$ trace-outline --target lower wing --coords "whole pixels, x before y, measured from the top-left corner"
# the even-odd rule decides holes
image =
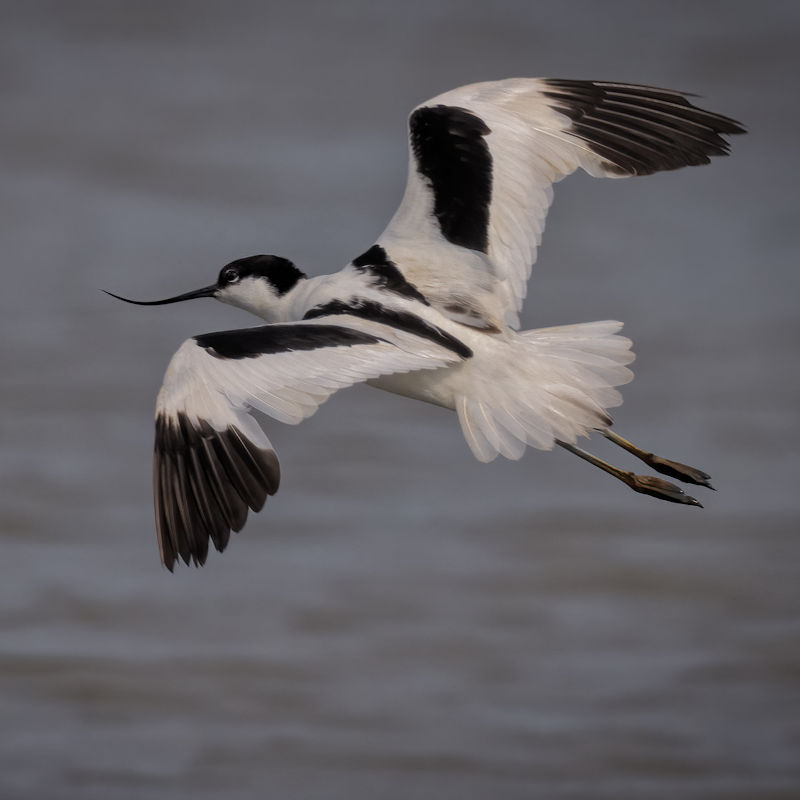
[[[154,492],[156,525],[162,562],[171,570],[179,556],[186,563],[204,564],[210,541],[219,552],[227,546],[231,532],[243,528],[249,509],[258,512],[280,484],[279,462],[269,440],[250,412],[256,409],[284,423],[295,424],[310,416],[336,390],[383,375],[449,366],[462,360],[453,350],[413,334],[364,319],[336,316],[196,336],[183,343],[170,362],[157,401],[154,458]]]

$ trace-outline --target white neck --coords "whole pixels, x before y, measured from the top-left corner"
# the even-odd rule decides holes
[[[290,322],[302,319],[306,311],[317,304],[328,301],[333,293],[325,290],[333,276],[322,276],[311,278],[302,278],[291,290],[280,296],[266,280],[255,278],[245,278],[241,282],[227,288],[217,295],[217,300],[243,309],[259,317],[269,323]]]

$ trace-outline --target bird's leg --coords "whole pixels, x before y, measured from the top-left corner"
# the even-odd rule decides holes
[[[630,453],[658,472],[685,482],[702,486],[713,489],[710,483],[710,476],[701,470],[657,456],[652,453],[644,451],[623,437],[608,429],[598,429],[600,433],[612,442]]]
[[[674,484],[656,477],[644,475],[639,475],[620,469],[597,457],[571,444],[560,440],[556,440],[557,444],[586,461],[603,470],[624,483],[637,492],[649,495],[666,501],[703,507],[696,499],[684,493],[682,489]]]

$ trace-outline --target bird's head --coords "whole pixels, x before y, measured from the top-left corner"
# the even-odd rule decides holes
[[[129,303],[141,305],[161,305],[205,297],[212,297],[222,302],[245,309],[269,321],[279,319],[283,299],[306,275],[287,259],[272,255],[255,255],[230,262],[221,269],[215,284],[163,300],[151,301],[134,301],[109,292],[111,296]]]

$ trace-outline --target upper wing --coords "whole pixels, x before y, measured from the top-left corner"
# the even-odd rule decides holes
[[[410,161],[407,187],[400,206],[378,242],[385,255],[427,299],[454,317],[471,324],[469,317],[484,318],[487,327],[502,320],[515,327],[552,196],[552,184],[581,167],[595,177],[624,177],[708,163],[711,156],[727,154],[729,146],[720,134],[744,133],[744,129],[732,119],[694,107],[681,92],[609,82],[544,79],[512,79],[465,86],[440,95],[416,108],[409,119]]]
[[[249,508],[257,512],[278,488],[280,476],[278,459],[267,437],[249,412],[256,409],[282,422],[296,424],[312,414],[337,389],[386,374],[443,367],[461,360],[453,350],[409,333],[357,318],[328,317],[290,324],[280,324],[201,335],[185,341],[170,361],[157,401],[154,458],[154,488],[156,524],[162,561],[171,571],[178,555],[187,563],[203,564],[207,555],[209,538],[220,552],[227,545],[231,531],[243,528]]]

